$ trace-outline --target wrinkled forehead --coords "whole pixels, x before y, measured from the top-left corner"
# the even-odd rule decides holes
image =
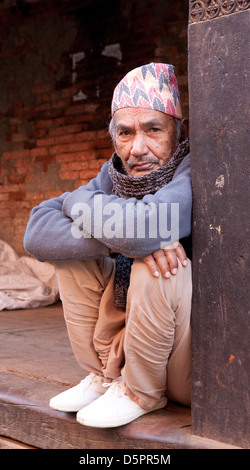
[[[123,108],[116,111],[113,116],[114,124],[116,130],[128,128],[142,128],[157,127],[166,128],[174,123],[174,118],[168,114],[155,110],[141,108]]]

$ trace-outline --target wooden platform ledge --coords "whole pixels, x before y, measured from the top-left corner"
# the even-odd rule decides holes
[[[1,348],[0,371],[0,437],[0,449],[20,448],[57,449],[231,449],[236,448],[226,444],[192,435],[191,430],[191,414],[190,409],[169,403],[166,408],[146,415],[125,426],[112,429],[101,429],[84,427],[76,422],[74,413],[60,413],[52,410],[48,407],[49,399],[56,394],[78,383],[86,374],[75,361],[68,338],[63,316],[61,302],[52,306],[30,310],[0,311],[0,334]]]

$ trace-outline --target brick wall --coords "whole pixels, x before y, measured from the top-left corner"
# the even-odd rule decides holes
[[[187,30],[188,2],[181,0],[98,0],[21,0],[4,0],[0,5],[0,92],[0,239],[7,241],[19,254],[23,254],[23,237],[31,209],[45,199],[60,195],[63,191],[71,191],[96,175],[102,164],[111,156],[112,146],[107,130],[110,114],[110,104],[114,86],[127,71],[143,63],[155,61],[175,64],[182,99],[184,115],[188,117],[187,52]]]

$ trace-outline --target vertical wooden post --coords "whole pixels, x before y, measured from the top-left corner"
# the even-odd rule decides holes
[[[192,308],[193,342],[192,433],[245,448],[250,448],[250,387],[249,264],[250,240],[249,209],[249,142],[249,46],[250,2],[243,0],[190,0],[190,21],[188,29],[189,55],[190,129],[190,137],[194,204],[193,209],[193,304]]]

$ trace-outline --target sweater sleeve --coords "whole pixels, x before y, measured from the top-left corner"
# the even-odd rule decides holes
[[[79,230],[83,228],[95,238],[114,251],[133,257],[143,257],[172,242],[189,236],[191,232],[191,219],[192,197],[190,167],[190,156],[186,156],[178,167],[171,182],[152,195],[146,195],[140,202],[135,198],[125,199],[111,194],[99,188],[94,190],[88,186],[87,191],[80,187],[69,195],[63,204],[63,211],[67,216],[72,218],[75,236],[80,235]]]
[[[84,232],[85,236],[75,237],[72,233],[72,219],[65,214],[62,209],[64,201],[71,193],[63,193],[60,197],[51,199],[43,202],[40,205],[33,208],[26,229],[24,237],[24,247],[27,252],[36,258],[41,261],[60,261],[70,259],[83,259],[101,256],[108,256],[109,252],[108,248],[100,241],[92,237],[90,233]],[[86,187],[91,191],[101,190],[112,187],[112,183],[109,179],[107,171],[105,171],[106,164],[104,164],[104,169],[99,173],[97,177],[90,181]]]

